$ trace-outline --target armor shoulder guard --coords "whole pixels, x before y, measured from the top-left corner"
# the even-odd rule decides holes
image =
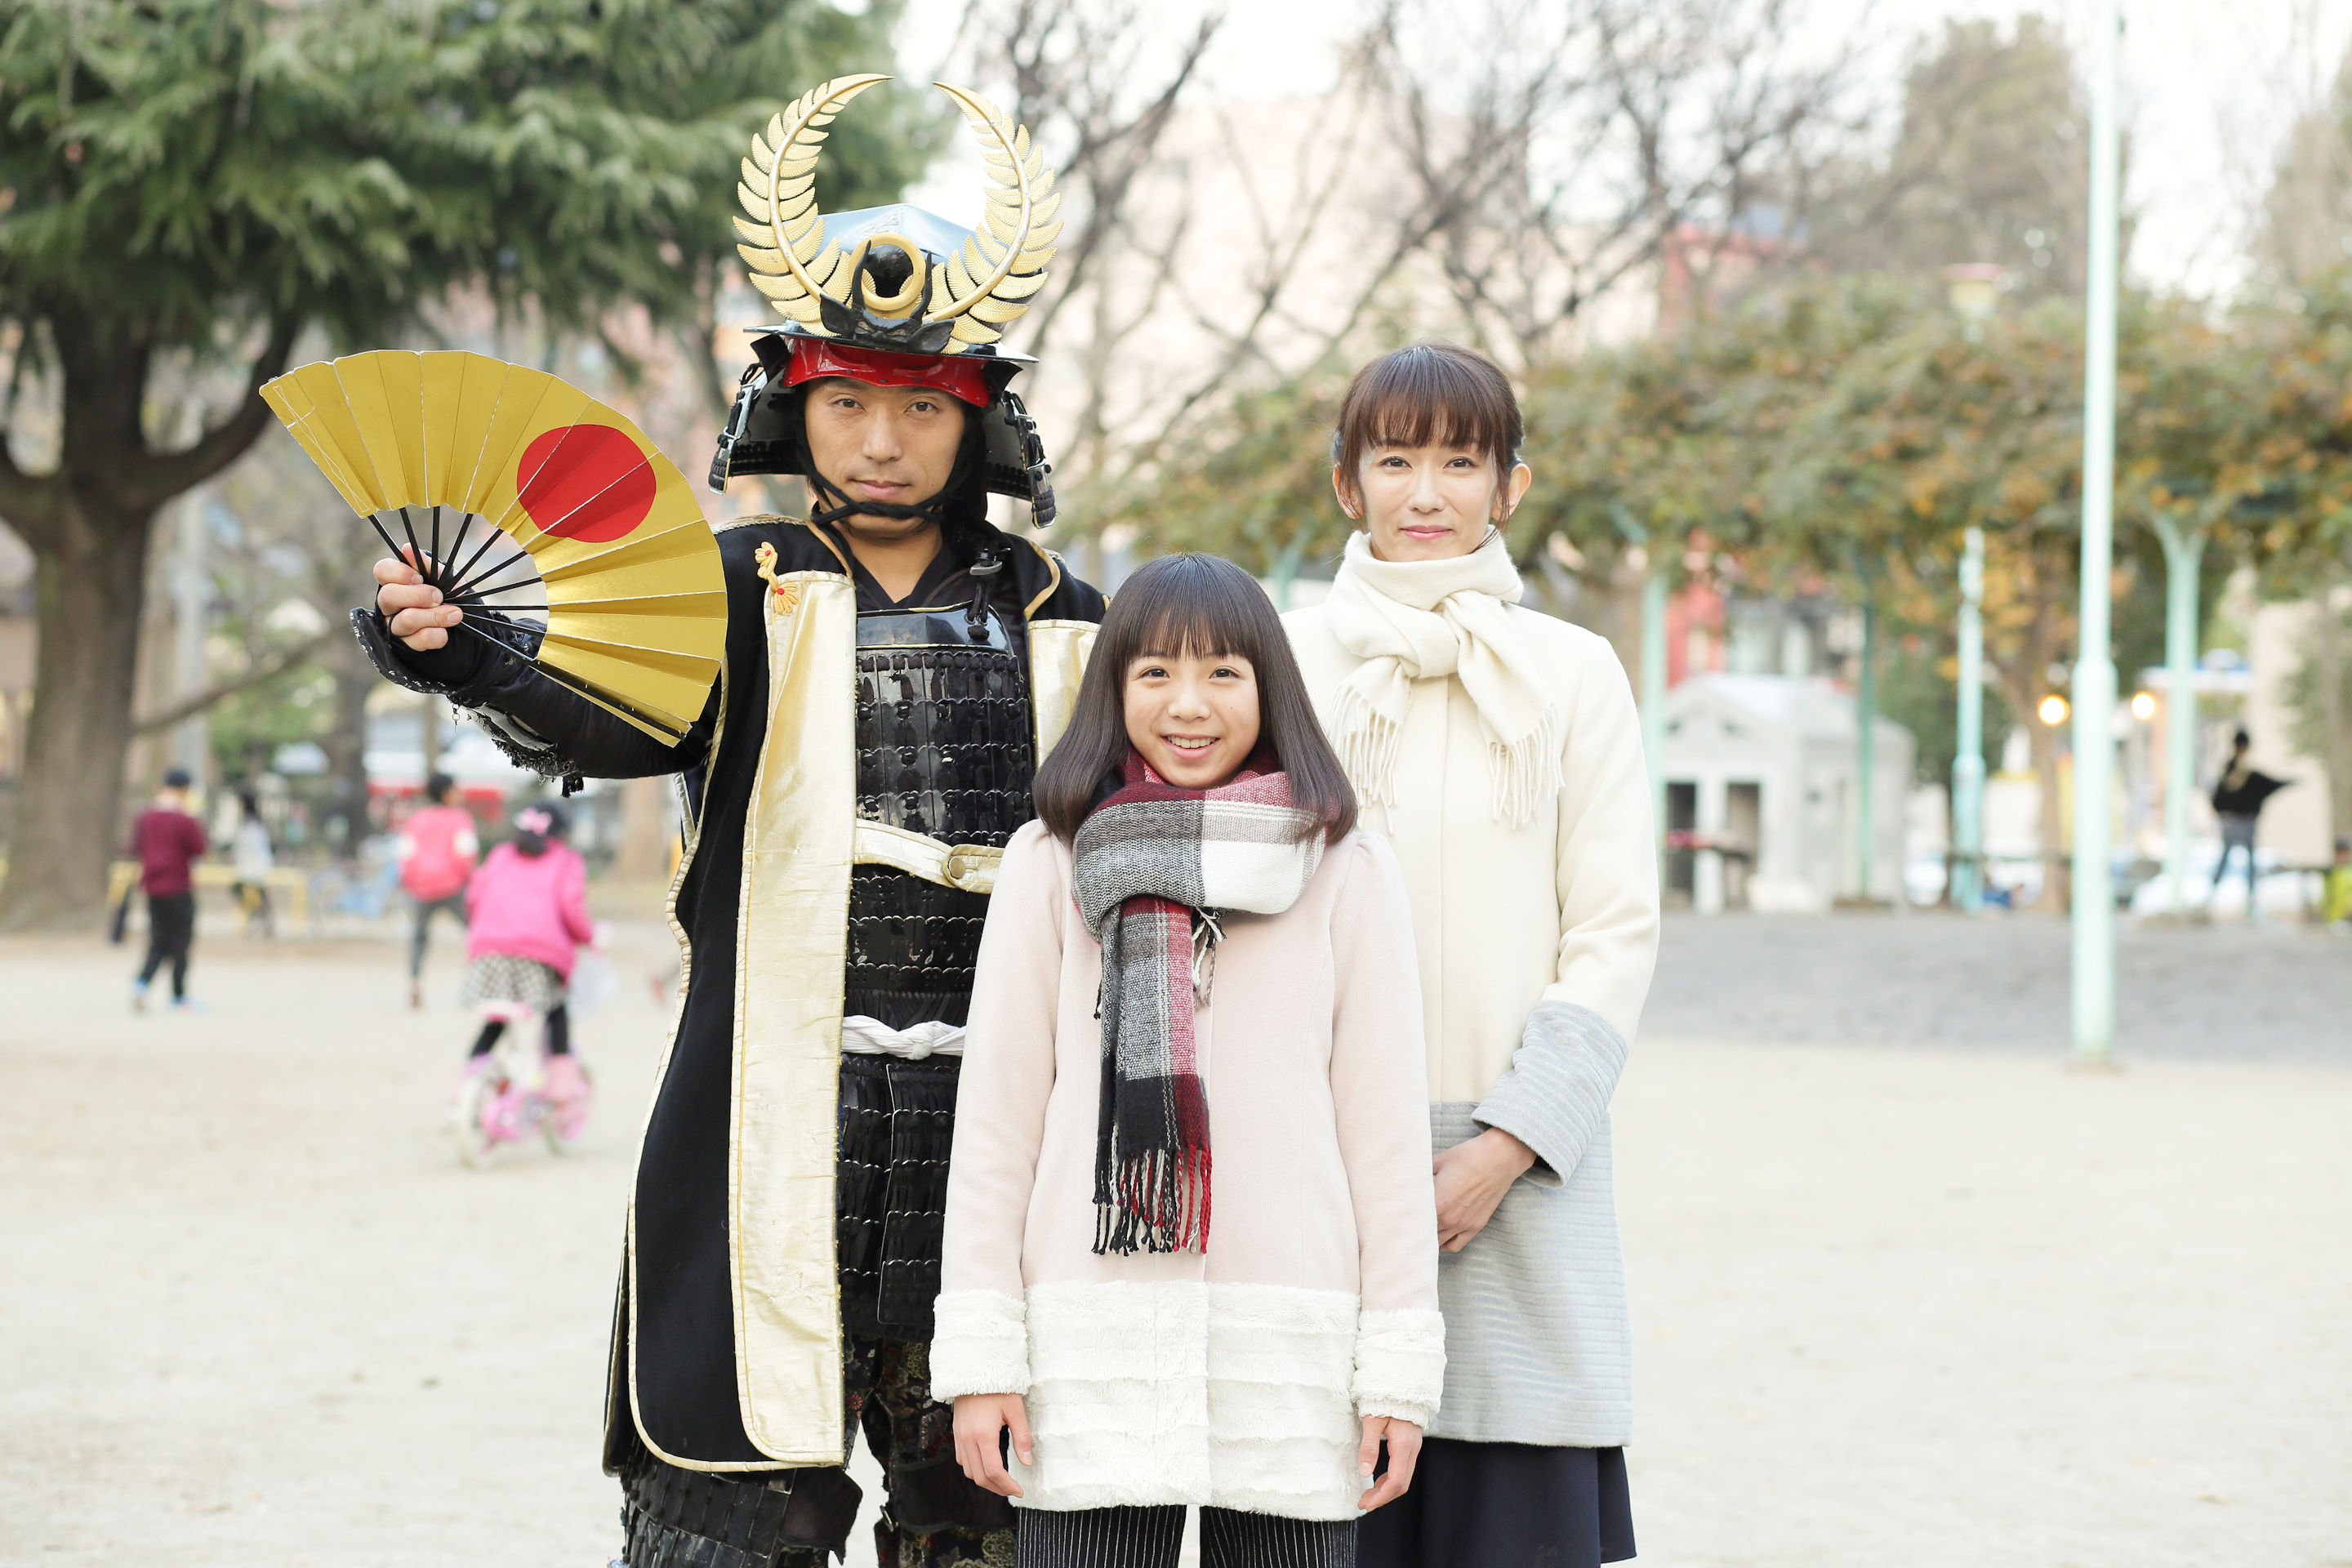
[[[1020,541],[1029,548],[1014,552],[1015,574],[1023,593],[1025,617],[1032,620],[1064,620],[1099,622],[1107,611],[1108,600],[1096,587],[1068,574],[1059,555],[1030,538]]]

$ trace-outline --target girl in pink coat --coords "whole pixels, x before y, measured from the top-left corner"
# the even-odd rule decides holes
[[[491,1013],[472,1047],[467,1072],[480,1071],[509,1023],[508,1008],[529,1008],[545,1019],[548,1091],[562,1107],[583,1098],[586,1083],[570,1047],[567,993],[578,947],[593,942],[594,930],[585,901],[585,866],[580,855],[562,841],[568,826],[560,806],[536,803],[517,813],[514,838],[492,848],[466,889],[469,963],[460,1000]]]

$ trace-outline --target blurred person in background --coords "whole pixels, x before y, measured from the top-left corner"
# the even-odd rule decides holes
[[[422,972],[434,915],[446,911],[463,927],[467,922],[466,890],[480,849],[472,813],[454,804],[457,785],[450,776],[436,773],[426,780],[424,793],[428,805],[409,816],[397,843],[402,885],[414,903],[414,925],[409,954],[409,1006],[423,1006]]]
[[[274,935],[274,918],[268,882],[274,867],[274,854],[270,837],[255,792],[248,788],[237,791],[240,815],[231,847],[235,882],[232,889],[245,915],[248,935],[257,931],[265,937]]]
[[[133,1011],[144,1011],[152,979],[167,961],[172,968],[173,1006],[183,1011],[192,1006],[185,985],[196,916],[192,868],[208,849],[205,829],[189,809],[192,777],[187,771],[174,767],[165,773],[153,804],[137,818],[132,831],[131,853],[140,863],[140,883],[149,908],[149,943],[143,964],[131,988]]]
[[[1613,1195],[1609,1108],[1652,977],[1659,931],[1655,837],[1639,724],[1627,677],[1603,637],[1526,608],[1502,528],[1529,485],[1519,409],[1506,376],[1482,354],[1425,343],[1389,353],[1360,370],[1345,398],[1334,443],[1333,488],[1356,532],[1325,603],[1285,617],[1311,695],[1361,801],[1363,827],[1390,840],[1406,879],[1423,975],[1446,1356],[1443,1396],[1404,1496],[1365,1519],[1358,1544],[1362,1568],[1587,1568],[1634,1555],[1623,1447],[1631,1434],[1630,1331]]]
[[[2339,837],[2334,840],[2333,862],[2324,879],[2321,904],[2321,919],[2337,932],[2352,931],[2352,837]]]
[[[533,803],[515,814],[512,838],[492,848],[465,889],[468,961],[460,1000],[468,1007],[504,1003],[531,1009],[544,1021],[548,1093],[562,1109],[577,1103],[587,1087],[571,1048],[568,988],[579,949],[595,942],[595,930],[585,902],[585,861],[564,840],[569,824],[560,805]],[[466,1071],[480,1072],[509,1024],[504,1017],[488,1017],[473,1044]]]
[[[2249,761],[2250,734],[2242,728],[2235,732],[2231,761],[2215,785],[2210,799],[2221,824],[2222,846],[2209,894],[2209,902],[2221,889],[2233,852],[2243,855],[2249,921],[2259,920],[2258,877],[2255,846],[2259,814],[2270,796],[2288,783],[2254,770]]]

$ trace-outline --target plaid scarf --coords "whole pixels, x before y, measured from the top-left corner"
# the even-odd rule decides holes
[[[1118,790],[1097,805],[1076,836],[1074,891],[1081,918],[1103,945],[1099,1001],[1102,1067],[1094,1200],[1097,1213],[1096,1254],[1205,1250],[1210,1223],[1212,1165],[1205,1091],[1195,1047],[1194,1006],[1206,998],[1221,910],[1279,913],[1294,902],[1319,865],[1323,834],[1299,836],[1307,815],[1290,805],[1289,782],[1263,747],[1230,782],[1207,791],[1168,785],[1130,750]]]

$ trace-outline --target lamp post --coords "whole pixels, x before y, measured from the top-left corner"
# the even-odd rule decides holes
[[[1984,568],[1984,536],[1980,527],[1968,528],[1960,570],[1961,602],[1957,630],[1958,647],[1956,748],[1951,787],[1953,902],[1966,913],[1981,910],[1983,893],[1983,642],[1981,611]],[[2003,269],[1996,263],[1962,263],[1944,268],[1948,304],[1962,320],[1965,338],[1977,342],[1998,303]]]
[[[2073,1031],[2075,1059],[2087,1065],[2106,1066],[2113,1050],[2115,985],[2113,873],[2111,857],[2112,722],[2116,681],[2111,645],[2115,408],[2118,245],[2117,55],[2121,19],[2118,0],[2098,0],[2094,8],[2090,79],[2092,115],[2082,535],[2077,656],[2074,663]]]
[[[1643,590],[1640,714],[1644,752],[1649,766],[1654,836],[1662,861],[1667,826],[1664,708],[1667,688],[1667,619],[1670,568],[1666,552],[1653,545],[1645,545],[1645,574]]]
[[[1981,528],[1967,529],[1959,577],[1962,595],[1958,624],[1958,642],[1957,745],[1952,781],[1953,868],[1955,902],[1964,912],[1980,911],[1983,899],[1983,701],[1981,609],[1984,565],[1984,539]]]
[[[1635,521],[1623,507],[1612,503],[1611,518],[1622,535],[1642,553],[1643,585],[1638,709],[1653,809],[1654,850],[1663,869],[1667,825],[1664,706],[1667,689],[1667,621],[1671,565],[1668,552],[1659,547],[1655,531]]]
[[[2176,916],[2187,911],[2188,844],[2190,800],[2194,789],[2197,696],[2193,683],[2198,655],[2200,573],[2206,537],[2202,529],[2184,527],[2166,510],[2157,510],[2153,521],[2164,549],[2167,564],[2167,667],[2165,715],[2167,751],[2165,811],[2169,908]]]
[[[1858,898],[1864,906],[1872,902],[1874,874],[1875,805],[1875,721],[1877,706],[1875,668],[1876,614],[1875,597],[1866,573],[1864,577],[1865,595],[1861,607],[1862,632],[1856,701],[1856,790],[1859,816],[1857,855]]]

